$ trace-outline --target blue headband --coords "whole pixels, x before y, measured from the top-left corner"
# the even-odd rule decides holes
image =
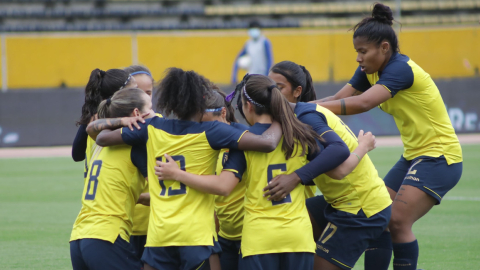
[[[130,74],[132,76],[140,74],[145,74],[150,76],[151,77],[153,76],[149,73],[145,71],[136,71],[138,72],[134,72]]]
[[[225,107],[220,107],[218,108],[210,109],[206,109],[205,112],[216,112],[220,111]]]

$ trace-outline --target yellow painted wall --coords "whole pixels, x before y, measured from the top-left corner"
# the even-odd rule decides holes
[[[119,68],[132,64],[132,35],[128,34],[107,35],[89,34],[61,35],[41,34],[21,36],[7,36],[8,88],[57,87],[63,82],[70,87],[80,87],[85,85],[92,70],[97,67],[102,69]],[[174,66],[189,70],[195,70],[215,82],[221,84],[229,84],[234,59],[248,38],[245,31],[204,31],[145,33],[137,34],[138,62],[150,68],[156,80],[161,79],[166,68]],[[306,66],[315,81],[348,81],[357,67],[356,56],[352,42],[352,33],[345,30],[334,30],[285,29],[264,31],[272,43],[275,62],[290,60]],[[432,29],[404,29],[400,35],[400,46],[402,53],[406,54],[434,78],[468,77],[475,75],[475,68],[480,68],[480,29],[469,28]]]
[[[8,82],[9,88],[59,87],[63,82],[69,87],[75,87],[84,86],[88,81],[91,71],[96,68],[105,69],[129,66],[131,63],[131,40],[130,36],[110,36],[106,37],[98,36],[56,36],[40,35],[42,36],[8,37],[6,41],[7,50]]]
[[[468,29],[437,30],[407,31],[400,35],[400,48],[402,53],[407,55],[434,78],[468,77],[474,75],[474,66],[479,67],[480,61],[478,52],[480,45],[478,38],[480,31],[479,29],[472,28]]]
[[[163,72],[170,67],[178,67],[187,70],[194,70],[205,76],[216,83],[228,83],[230,78],[233,66],[233,62],[236,56],[241,49],[246,38],[241,36],[219,36],[215,35],[199,36],[177,35],[141,35],[137,37],[138,47],[138,57],[139,63],[143,64],[150,68],[153,76],[157,80],[163,77]]]
[[[310,31],[295,31],[297,32],[277,33],[273,33],[268,36],[272,44],[273,55],[275,63],[287,60],[292,61],[298,64],[305,66],[311,74],[312,78],[317,81],[327,81],[329,78],[329,69],[332,58],[331,49],[332,51],[331,36],[327,33],[313,33]]]

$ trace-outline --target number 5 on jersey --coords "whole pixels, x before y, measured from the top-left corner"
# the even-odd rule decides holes
[[[268,173],[267,180],[267,184],[274,178],[273,173],[275,171],[286,172],[287,170],[287,166],[284,162],[283,164],[275,164],[269,165],[267,169]],[[290,203],[292,202],[290,193],[285,198],[279,201],[273,201],[272,199],[272,204],[273,206],[286,203]]]
[[[180,188],[178,189],[173,189],[171,185],[167,191],[167,189],[165,185],[164,180],[159,180],[159,182],[161,189],[160,196],[165,196],[168,190],[168,196],[181,195],[186,194],[187,192],[186,185],[183,185],[185,184],[179,182],[180,184]],[[171,156],[171,157],[174,161],[179,162],[179,166],[181,170],[185,171],[185,157],[182,155],[179,155],[175,156]],[[156,159],[163,162],[168,162],[168,160],[167,160],[162,157],[157,157]]]

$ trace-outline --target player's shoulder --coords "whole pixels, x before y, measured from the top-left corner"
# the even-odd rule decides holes
[[[399,53],[395,53],[392,57],[382,73],[398,74],[402,74],[406,72],[412,72],[412,68],[409,63],[411,59],[407,56]]]
[[[249,127],[243,124],[235,122],[231,122],[230,125],[235,128],[240,130],[244,131],[249,129]]]
[[[294,112],[298,118],[308,113],[316,112],[317,110],[317,104],[314,103],[298,102],[295,107]]]
[[[255,123],[254,125],[248,128],[248,131],[251,133],[258,135],[260,135],[268,129],[271,125],[272,124],[259,123]]]

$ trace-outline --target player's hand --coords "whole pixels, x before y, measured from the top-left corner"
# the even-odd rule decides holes
[[[125,127],[128,127],[132,132],[133,130],[133,126],[134,126],[139,130],[141,129],[139,125],[138,126],[138,122],[145,123],[145,122],[144,118],[150,114],[150,112],[144,114],[143,115],[131,117],[125,117],[121,118],[121,125]]]
[[[146,206],[150,206],[150,194],[148,193],[141,193],[137,202],[137,204],[141,204]]]
[[[279,175],[272,179],[268,184],[262,191],[266,191],[263,196],[266,197],[268,201],[274,200],[276,201],[284,199],[301,181],[301,180],[295,172],[290,174],[285,174]]]
[[[176,174],[180,171],[181,171],[178,165],[173,159],[172,157],[167,154],[164,155],[167,160],[167,162],[162,162],[158,160],[156,162],[157,166],[155,166],[155,173],[158,177],[158,180],[172,179],[176,180]]]
[[[359,146],[365,147],[367,149],[367,153],[368,152],[376,148],[376,140],[374,135],[370,132],[364,133],[363,129],[362,131],[361,129],[358,135],[358,142]]]

